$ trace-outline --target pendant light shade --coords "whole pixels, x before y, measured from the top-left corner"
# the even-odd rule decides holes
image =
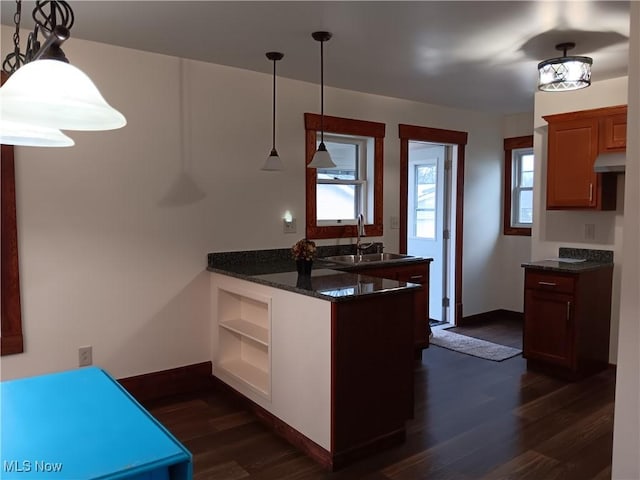
[[[312,36],[316,41],[320,42],[321,64],[321,133],[321,141],[311,161],[307,166],[309,168],[333,168],[337,166],[332,160],[330,155],[324,143],[324,71],[323,46],[324,42],[328,41],[332,36],[331,32],[322,31],[312,32]]]
[[[3,120],[26,124],[63,130],[108,130],[122,127],[127,124],[125,117],[107,103],[89,77],[76,67],[62,61],[46,59],[31,61],[15,71],[0,89],[0,103]]]
[[[276,149],[275,140],[276,132],[275,128],[276,122],[276,62],[283,58],[283,53],[277,52],[267,52],[266,57],[273,62],[273,86],[272,121],[272,148],[270,154],[265,161],[261,169],[265,171],[277,171],[284,170],[284,166]]]
[[[575,47],[575,43],[568,42],[556,45],[557,50],[563,51],[563,56],[543,61],[538,64],[539,78],[538,89],[542,91],[568,91],[580,89],[588,87],[591,82],[591,72],[592,58],[581,56],[567,56],[567,51]]]
[[[74,141],[59,130],[50,128],[24,124],[8,121],[3,118],[0,122],[0,143],[7,145],[44,147],[66,147],[75,145]]]

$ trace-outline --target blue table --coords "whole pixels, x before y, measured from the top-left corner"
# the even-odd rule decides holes
[[[49,479],[65,480],[104,479],[157,480],[188,480],[192,478],[192,455],[181,444],[105,371],[95,367],[85,368],[28,378],[0,382],[0,478],[8,480]]]

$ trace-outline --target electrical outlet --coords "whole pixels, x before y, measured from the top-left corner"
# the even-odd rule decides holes
[[[595,224],[585,224],[584,229],[584,236],[585,240],[595,240]]]
[[[291,218],[291,220],[283,219],[283,229],[284,233],[296,233],[297,227],[296,220],[295,218]]]
[[[79,356],[79,367],[92,365],[92,346],[83,346],[85,347],[80,347],[78,352]]]
[[[396,216],[391,216],[390,219],[390,228],[393,229],[399,229],[399,218]]]

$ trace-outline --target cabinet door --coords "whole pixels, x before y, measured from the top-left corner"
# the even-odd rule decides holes
[[[532,289],[525,289],[525,322],[523,340],[523,356],[528,359],[541,360],[563,366],[573,368],[574,330],[573,323],[573,296]]]
[[[548,129],[547,186],[547,208],[597,208],[597,186],[598,177],[592,168],[598,152],[598,118],[585,118],[554,123],[550,123]]]
[[[627,123],[627,116],[625,112],[620,114],[610,115],[601,119],[600,126],[600,137],[599,152],[624,152],[626,149]]]

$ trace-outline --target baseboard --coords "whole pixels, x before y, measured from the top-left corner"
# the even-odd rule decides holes
[[[167,370],[118,379],[119,383],[137,400],[141,403],[150,402],[173,396],[212,390],[211,374],[212,370],[212,361],[184,366]]]
[[[325,469],[330,470],[334,470],[333,459],[331,453],[302,434],[272,414],[225,383],[214,376],[212,376],[213,385],[216,390],[225,392],[241,404],[246,409],[254,414],[258,419],[275,433],[294,446],[321,465]]]
[[[523,321],[524,315],[523,313],[504,309],[498,309],[464,317],[461,318],[457,326],[467,326],[482,322],[485,322],[498,317],[516,321]]]

